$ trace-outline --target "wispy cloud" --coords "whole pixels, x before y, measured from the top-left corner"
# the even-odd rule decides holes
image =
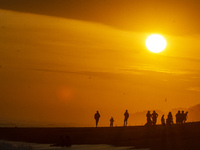
[[[90,79],[91,79],[95,77],[96,78],[107,79],[111,80],[114,79],[118,79],[120,78],[120,74],[113,72],[105,72],[101,71],[103,72],[97,71],[77,71],[63,70],[51,69],[40,68],[36,69],[26,69],[29,70],[33,71],[48,72],[56,73],[69,74],[76,75],[87,76],[89,80]]]
[[[171,59],[169,60],[173,59],[181,61],[186,61],[191,62],[200,63],[200,59],[192,58],[188,57],[184,57],[170,56],[161,56],[169,59]]]
[[[119,70],[123,70],[136,72],[140,71],[142,73],[141,71],[146,72],[148,71],[153,72],[163,73],[172,74],[179,75],[184,74],[188,74],[192,73],[190,71],[182,70],[175,69],[165,68],[153,65],[147,64],[140,64],[142,65],[131,66],[133,67],[122,69]]]
[[[200,87],[189,87],[187,90],[193,91],[200,92]]]

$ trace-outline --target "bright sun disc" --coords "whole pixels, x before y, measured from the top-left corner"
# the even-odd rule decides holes
[[[158,53],[164,50],[165,49],[167,44],[166,41],[163,36],[162,36],[158,34],[153,34],[149,36],[148,37],[146,40],[146,46],[148,50],[154,53]]]

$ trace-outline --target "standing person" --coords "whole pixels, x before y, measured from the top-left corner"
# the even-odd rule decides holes
[[[113,127],[113,123],[114,121],[113,117],[111,117],[110,122],[110,127]]]
[[[185,114],[183,110],[181,114],[180,113],[181,117],[180,123],[182,124],[184,122]]]
[[[161,123],[164,127],[165,126],[165,122],[164,115],[162,115],[161,119]]]
[[[155,109],[152,114],[152,119],[153,125],[156,125],[158,115],[155,111]]]
[[[181,116],[180,109],[176,115],[176,124],[180,124],[181,122]]]
[[[124,118],[125,116],[124,121],[124,126],[127,126],[127,123],[129,116],[128,110],[126,110],[124,114]]]
[[[167,125],[169,125],[173,124],[173,117],[171,111],[170,113],[169,111],[168,116],[166,123],[167,121]]]
[[[97,111],[94,116],[94,117],[96,121],[96,128],[97,126],[99,121],[100,115],[98,111]]]
[[[185,123],[187,119],[187,117],[188,111],[186,111],[185,115],[184,113],[183,123]]]
[[[152,123],[152,119],[151,121],[152,114],[151,116],[150,111],[148,111],[146,115],[147,119],[147,121],[146,125],[151,125]]]

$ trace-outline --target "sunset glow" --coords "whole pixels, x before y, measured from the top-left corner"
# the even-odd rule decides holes
[[[94,126],[94,113],[98,110],[101,115],[99,126],[109,126],[109,121],[112,116],[115,120],[114,125],[119,126],[123,125],[123,115],[126,109],[130,114],[129,125],[144,125],[146,121],[146,116],[137,114],[146,114],[147,110],[160,110],[159,116],[181,107],[185,110],[195,110],[189,112],[189,121],[200,120],[200,112],[194,107],[200,105],[200,27],[200,1],[196,0],[185,1],[163,0],[137,0],[111,0],[107,1],[97,0],[66,0],[56,1],[50,0],[46,1],[4,0],[0,4],[0,124],[6,122],[16,124],[22,120],[32,123],[41,122],[61,123],[67,126]],[[192,112],[199,112],[197,116]],[[162,119],[158,118],[158,123]]]
[[[162,51],[166,48],[167,43],[163,36],[162,36],[158,34],[153,34],[149,36],[148,37],[146,40],[146,46],[148,49],[150,51],[154,53],[158,53]]]

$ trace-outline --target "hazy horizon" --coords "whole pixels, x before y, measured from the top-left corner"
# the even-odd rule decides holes
[[[35,120],[23,120],[17,119],[19,120],[13,120],[5,119],[1,118],[0,123],[0,127],[95,127],[95,121],[92,116],[88,122],[76,122],[78,123],[72,122],[68,123],[64,122],[46,121],[39,120],[41,121]],[[176,118],[175,116],[178,111],[178,110],[186,112],[187,111],[189,112],[187,120],[187,122],[195,122],[200,121],[200,116],[199,118],[198,113],[200,113],[200,104],[187,108],[175,108],[171,110],[173,117],[173,121],[175,122]],[[131,113],[129,118],[128,121],[128,126],[141,126],[145,125],[146,121],[146,114],[148,110],[146,110],[139,112]],[[161,124],[161,116],[164,115],[165,115],[165,119],[167,118],[168,112],[163,112],[160,110],[155,110],[158,114],[157,124]],[[106,116],[101,116],[99,123],[99,127],[109,127],[109,120],[108,118],[107,123],[103,122],[102,121],[102,120],[105,121]],[[123,126],[123,118],[121,114],[120,120],[115,120],[115,117],[114,120],[114,127],[118,127]],[[150,110],[151,114],[153,111],[154,110]]]

